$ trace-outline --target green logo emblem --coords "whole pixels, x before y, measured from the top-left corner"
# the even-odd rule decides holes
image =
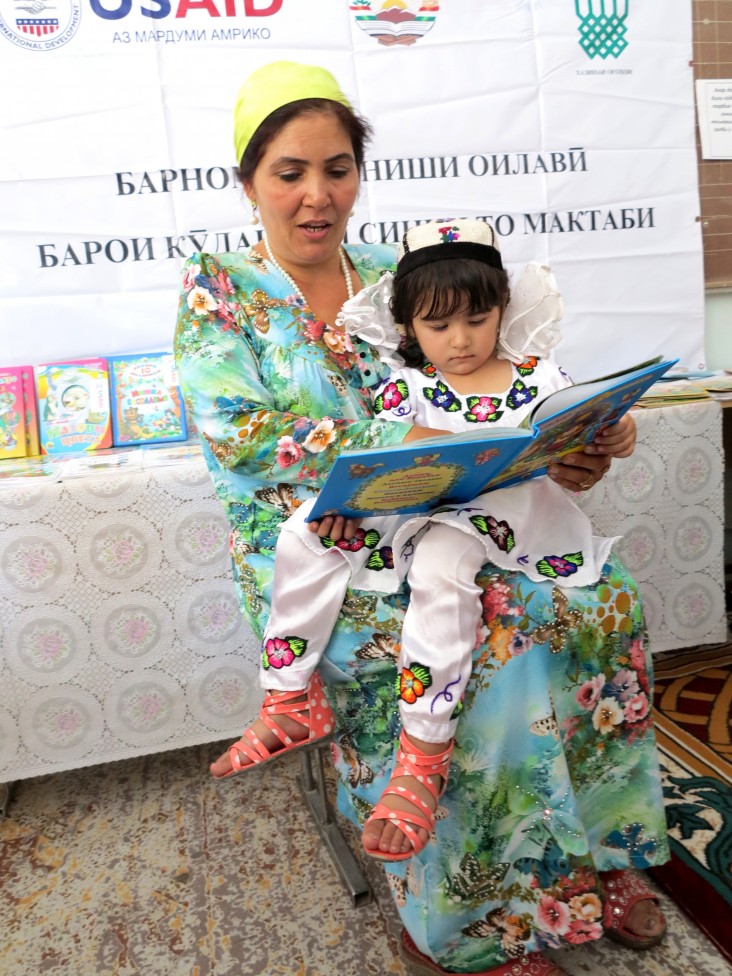
[[[580,44],[589,58],[601,57],[603,60],[610,56],[618,58],[628,45],[626,37],[629,0],[575,0],[576,13],[580,21]]]

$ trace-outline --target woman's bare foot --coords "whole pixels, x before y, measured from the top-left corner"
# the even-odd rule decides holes
[[[630,931],[641,938],[654,938],[662,933],[666,926],[666,920],[663,911],[654,899],[648,898],[640,901],[635,904],[629,914],[626,926]]]
[[[365,824],[362,834],[362,844],[366,851],[393,855],[406,854],[413,848],[413,844],[404,832],[395,824],[386,819],[374,819]],[[415,794],[434,812],[438,803],[425,785],[409,774],[390,778],[389,787],[402,788]],[[379,802],[389,809],[397,812],[409,812],[425,816],[425,812],[406,798],[389,793],[381,797]],[[412,736],[406,736],[424,755],[436,756],[446,752],[451,743],[433,743],[424,741]],[[429,838],[428,831],[418,826],[416,830],[420,845],[426,844]],[[443,784],[441,776],[428,777],[439,796]]]
[[[657,944],[665,932],[667,925],[665,917],[654,892],[643,879],[642,872],[626,869],[617,869],[613,871],[598,872],[604,888],[606,918],[604,922],[607,934],[623,944],[627,944],[636,949],[648,949]],[[606,915],[612,906],[609,920]]]
[[[288,736],[294,741],[301,741],[308,737],[309,731],[306,726],[287,715],[271,715],[270,717],[281,729]],[[252,731],[270,752],[276,752],[284,748],[283,744],[261,719],[257,718],[250,727]],[[229,749],[210,765],[210,771],[215,778],[221,778],[233,769]],[[242,750],[237,750],[242,767],[252,764],[250,759]],[[291,700],[295,702],[305,701],[308,693],[304,691],[302,696]],[[278,697],[278,692],[267,692],[274,697]]]

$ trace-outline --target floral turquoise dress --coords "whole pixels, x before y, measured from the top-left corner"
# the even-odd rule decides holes
[[[404,924],[419,948],[446,969],[461,973],[486,969],[535,950],[585,942],[601,937],[602,897],[596,871],[661,864],[669,857],[650,704],[653,690],[650,651],[636,584],[618,558],[611,554],[597,585],[559,588],[551,579],[535,583],[519,572],[486,567],[482,575],[482,628],[457,733],[448,786],[440,801],[434,837],[421,854],[385,870]],[[320,323],[271,264],[251,250],[238,253],[193,256],[184,268],[175,345],[180,380],[218,494],[230,519],[233,570],[242,610],[260,637],[267,619],[275,543],[282,520],[319,489],[339,449],[401,443],[408,426],[373,420],[370,391],[387,375],[372,346]],[[408,591],[387,594],[350,590],[320,669],[338,722],[334,748],[340,811],[361,824],[388,782],[399,732],[395,658]],[[395,262],[390,246],[346,247],[363,285],[371,284]]]

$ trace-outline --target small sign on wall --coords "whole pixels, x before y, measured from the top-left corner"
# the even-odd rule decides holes
[[[702,159],[732,159],[732,79],[701,79],[696,81],[696,92],[697,114],[700,134]]]

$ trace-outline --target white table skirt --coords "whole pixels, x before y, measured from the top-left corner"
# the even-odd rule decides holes
[[[46,485],[33,478],[20,485],[0,485],[0,620],[3,636],[0,664],[0,782],[233,737],[255,717],[261,698],[257,669],[260,646],[239,613],[229,567],[227,524],[201,457],[192,457],[173,466],[100,473]],[[632,458],[614,462],[610,475],[581,501],[602,535],[624,534],[621,553],[638,580],[646,605],[654,651],[721,641],[726,636],[723,553],[723,461],[720,407],[710,404],[637,412],[640,442]]]

